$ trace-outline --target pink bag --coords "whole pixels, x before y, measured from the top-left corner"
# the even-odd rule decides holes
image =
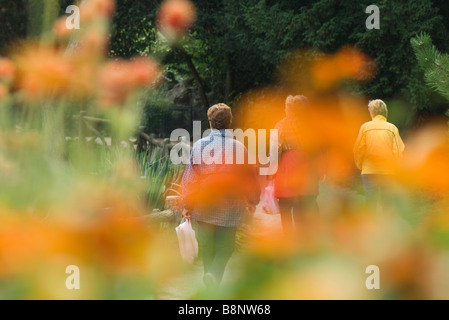
[[[264,196],[263,209],[265,213],[274,215],[280,213],[279,204],[278,199],[275,197],[274,192],[274,181],[271,181],[267,187],[265,189]]]

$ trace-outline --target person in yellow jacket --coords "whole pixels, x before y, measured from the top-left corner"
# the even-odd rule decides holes
[[[385,184],[394,173],[405,147],[398,130],[394,124],[387,122],[388,112],[386,104],[381,100],[374,100],[369,102],[368,107],[372,120],[362,125],[354,147],[354,156],[356,165],[361,171],[366,197],[368,202],[377,201],[382,201],[382,190]]]

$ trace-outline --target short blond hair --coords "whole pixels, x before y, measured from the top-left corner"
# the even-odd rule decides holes
[[[285,107],[285,109],[287,117],[294,117],[298,112],[301,107],[307,106],[309,105],[309,101],[307,97],[303,95],[299,95],[293,96],[294,95],[289,95],[286,100]]]
[[[207,112],[208,119],[211,123],[213,129],[229,129],[232,123],[232,112],[230,107],[223,103],[218,103],[220,104],[216,104],[209,108],[208,113]]]
[[[373,100],[368,103],[368,109],[371,115],[374,117],[378,115],[381,115],[385,117],[388,117],[388,111],[387,106],[384,101],[383,101],[379,99],[375,99],[377,100]]]

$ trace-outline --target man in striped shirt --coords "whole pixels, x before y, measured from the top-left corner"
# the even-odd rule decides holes
[[[196,142],[192,149],[189,163],[186,167],[183,178],[182,187],[184,211],[183,215],[196,221],[197,227],[197,237],[204,266],[204,281],[207,287],[217,287],[222,279],[226,265],[233,253],[237,228],[241,225],[243,215],[248,209],[253,213],[259,201],[260,191],[255,168],[247,164],[248,155],[245,146],[235,139],[230,128],[232,121],[232,113],[230,107],[224,104],[216,104],[207,111],[211,129],[210,135]],[[240,155],[244,155],[245,163],[239,163]]]

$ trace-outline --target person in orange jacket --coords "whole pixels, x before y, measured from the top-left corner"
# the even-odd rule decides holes
[[[279,199],[280,215],[283,229],[286,234],[299,234],[298,228],[305,223],[306,219],[315,217],[319,215],[319,207],[317,202],[317,198],[319,194],[319,182],[324,179],[325,174],[323,165],[325,157],[325,152],[320,148],[317,150],[311,150],[303,144],[307,138],[303,136],[300,128],[307,121],[311,121],[307,118],[307,114],[311,106],[308,98],[302,95],[291,96],[291,95],[286,98],[285,107],[286,117],[277,123],[275,127],[279,133],[279,138],[277,150],[281,155],[279,167],[276,175],[272,178],[274,183],[274,196]]]
[[[383,197],[381,191],[385,184],[394,173],[401,158],[405,147],[399,133],[398,129],[394,124],[387,122],[388,112],[387,106],[383,101],[378,99],[369,102],[368,107],[372,120],[362,125],[354,147],[354,156],[356,165],[361,171],[367,202],[370,203],[375,202],[382,203]]]

